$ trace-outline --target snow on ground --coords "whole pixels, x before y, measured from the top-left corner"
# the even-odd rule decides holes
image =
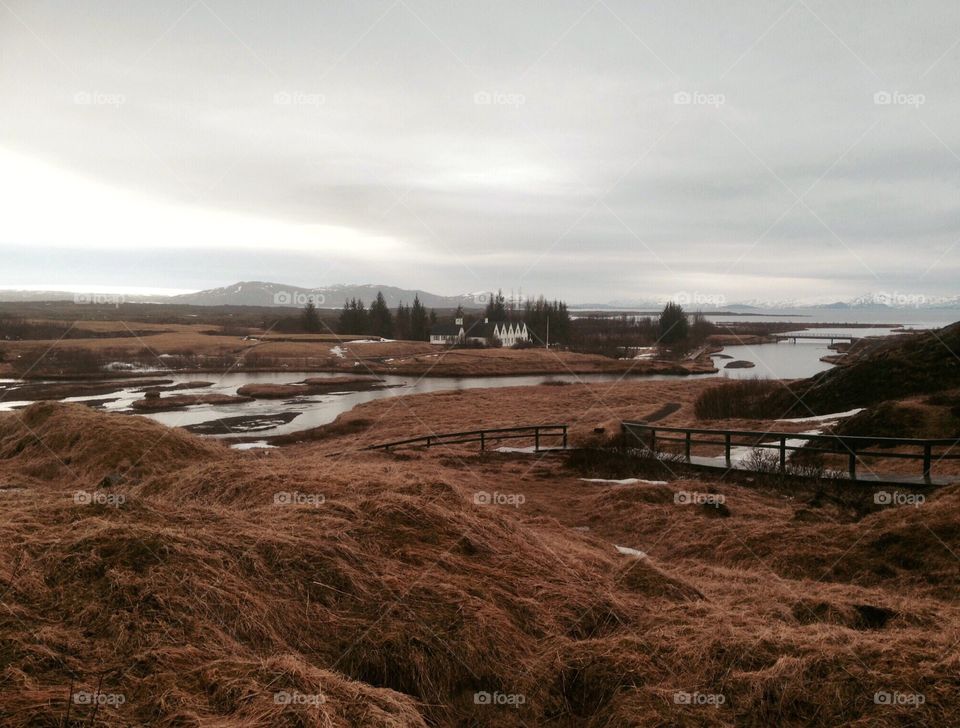
[[[667,481],[660,481],[646,480],[634,478],[618,479],[581,478],[579,479],[584,482],[602,483],[618,485],[632,485],[636,484],[655,485],[667,485]]]
[[[337,357],[341,358],[345,358],[346,353],[344,349],[339,346],[335,346],[330,349],[330,353]]]
[[[731,447],[730,461],[732,465],[740,464],[751,461],[755,448],[748,446]],[[786,439],[786,445],[788,449],[792,447],[801,447],[809,442],[805,439],[799,438]],[[805,435],[818,435],[824,432],[820,429],[801,432],[796,434]],[[775,450],[768,448],[762,448],[760,452],[775,452]],[[724,456],[718,456],[717,460],[724,460]]]
[[[823,422],[834,421],[853,416],[863,411],[866,408],[858,408],[849,411],[824,415],[798,418],[783,419],[775,420],[779,422],[801,423],[810,422]]]
[[[390,343],[397,341],[392,339],[378,338],[374,339],[351,340],[347,343],[351,345],[358,344]]]
[[[128,362],[113,361],[103,366],[102,369],[106,371],[127,371],[150,372],[163,371],[156,368]]]
[[[615,547],[618,552],[622,554],[636,557],[642,559],[647,558],[647,554],[645,552],[635,549],[627,547],[617,545]]]
[[[507,453],[534,453],[538,451],[532,446],[521,448],[503,446],[496,448],[496,452]],[[565,448],[558,446],[554,447],[540,446],[539,452],[554,450],[562,450]]]
[[[278,446],[268,444],[264,439],[260,441],[242,443],[238,443],[231,445],[231,449],[239,450],[262,449],[274,449]]]

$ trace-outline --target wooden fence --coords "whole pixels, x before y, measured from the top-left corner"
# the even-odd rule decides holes
[[[541,451],[544,439],[559,441],[560,447],[566,450],[568,442],[568,424],[550,424],[548,425],[535,425],[489,429],[427,435],[384,443],[361,448],[363,450],[387,450],[404,446],[423,446],[428,447],[478,442],[482,452],[491,444],[507,440],[520,439],[532,439],[535,453]]]
[[[922,462],[923,479],[929,479],[935,461],[960,459],[960,439],[922,439],[794,433],[725,429],[690,428],[657,426],[641,422],[622,422],[622,431],[626,447],[637,446],[656,452],[659,444],[666,443],[682,445],[686,460],[690,462],[693,446],[723,446],[726,465],[731,467],[731,447],[745,447],[775,450],[779,455],[779,470],[786,471],[788,451],[846,456],[850,479],[857,479],[857,460],[867,457],[915,460]],[[915,448],[917,452],[892,452],[895,447]]]

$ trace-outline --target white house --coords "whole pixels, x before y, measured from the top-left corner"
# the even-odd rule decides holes
[[[447,324],[442,324],[432,327],[430,334],[430,344],[451,345],[467,343],[487,344],[490,339],[497,340],[503,347],[511,347],[519,343],[531,341],[531,337],[525,323],[500,322],[492,324],[487,320],[473,324],[468,328],[464,327],[463,319],[458,318],[453,325]]]

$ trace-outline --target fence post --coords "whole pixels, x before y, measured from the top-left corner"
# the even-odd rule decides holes
[[[691,433],[689,430],[686,432],[685,443],[685,453],[686,461],[689,463],[691,459]]]
[[[562,442],[563,449],[566,450],[568,445],[567,430],[567,425],[563,425],[562,428],[563,437]]]
[[[931,470],[932,452],[932,448],[930,443],[924,443],[923,466],[923,475],[925,479],[929,479]]]
[[[539,427],[535,427],[535,452],[539,452],[540,448],[540,431]]]
[[[482,430],[480,433],[480,445],[481,451],[485,451],[485,434]]]
[[[731,464],[731,437],[730,433],[725,433],[725,457],[726,464],[729,468]]]
[[[427,436],[426,439],[426,445],[428,448],[431,447],[431,436]]]
[[[849,474],[851,479],[854,480],[856,479],[856,460],[857,462],[855,447],[855,443],[851,442],[848,447],[849,451]]]
[[[654,427],[650,427],[650,448],[651,452],[656,453],[656,431]]]
[[[780,442],[780,471],[781,473],[785,472],[786,466],[786,437],[781,435]]]

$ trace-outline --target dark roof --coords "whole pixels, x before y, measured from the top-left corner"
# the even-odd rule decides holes
[[[492,322],[486,323],[482,321],[477,321],[465,330],[465,337],[484,338],[490,338],[493,334],[496,323]]]
[[[430,335],[454,336],[458,336],[462,327],[454,324],[439,324],[432,327],[430,331]]]

